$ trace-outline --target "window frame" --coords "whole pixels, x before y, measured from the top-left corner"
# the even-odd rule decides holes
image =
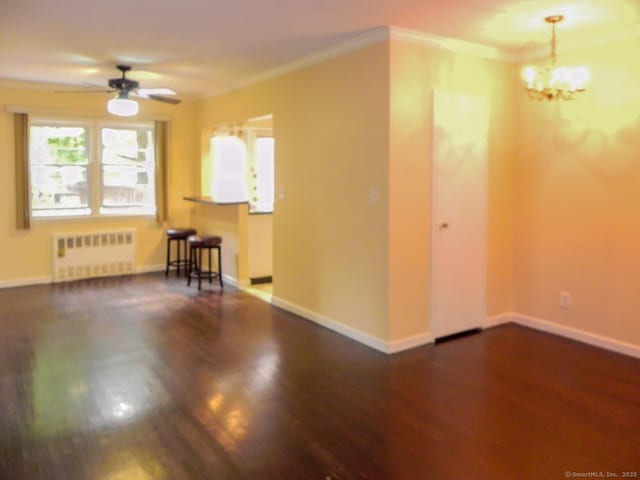
[[[266,132],[256,131],[251,139],[251,159],[249,171],[253,170],[253,174],[255,177],[249,179],[250,183],[250,187],[254,187],[258,190],[260,184],[259,180],[259,173],[258,166],[259,162],[258,153],[258,142],[262,139],[270,139],[273,144],[273,155],[272,162],[273,176],[271,179],[272,195],[271,210],[264,210],[257,208],[259,204],[258,202],[254,203],[251,197],[254,193],[250,191],[249,210],[249,214],[273,214],[275,207],[275,138],[271,132],[267,133]],[[256,191],[254,195],[259,195],[258,191]]]
[[[88,213],[78,213],[70,214],[66,212],[59,215],[35,215],[33,205],[29,205],[29,214],[32,220],[37,223],[76,220],[99,220],[121,218],[154,218],[158,209],[156,177],[158,173],[157,154],[155,150],[155,130],[153,121],[116,121],[102,118],[68,117],[62,118],[36,115],[38,116],[29,116],[29,133],[32,126],[71,127],[81,127],[87,129],[87,145],[88,161],[87,166]],[[151,144],[154,155],[152,173],[150,180],[152,188],[153,206],[147,210],[139,209],[132,209],[130,213],[122,210],[128,207],[118,208],[118,211],[110,212],[102,212],[104,186],[101,137],[103,128],[142,128],[149,128],[152,133]],[[29,175],[28,187],[29,199],[32,195],[32,182],[31,175]],[[28,158],[28,167],[30,174],[32,166],[30,152]],[[55,212],[55,208],[49,211]]]
[[[212,197],[221,203],[248,203],[250,199],[249,182],[248,182],[250,167],[250,154],[247,142],[245,138],[225,132],[216,132],[210,139],[209,143],[211,168],[212,172],[210,185],[210,189]],[[221,167],[221,163],[228,164],[228,160],[221,158],[227,148],[224,143],[230,141],[237,142],[242,149],[243,170],[240,172],[232,172],[224,171]],[[231,183],[240,185],[242,189],[237,197],[230,198],[222,195],[220,190],[225,183],[227,184]]]
[[[98,183],[96,203],[97,207],[96,216],[110,218],[121,216],[124,217],[139,216],[148,217],[155,217],[158,208],[157,205],[156,179],[157,175],[157,161],[155,149],[155,134],[153,122],[125,122],[103,121],[96,121],[96,160],[99,180]],[[103,202],[104,186],[104,181],[103,170],[104,164],[102,160],[102,148],[101,139],[102,129],[106,128],[119,129],[125,129],[128,128],[147,128],[151,130],[152,136],[150,143],[153,154],[152,174],[150,177],[150,183],[152,191],[153,203],[153,207],[149,210],[140,209],[136,211],[132,210],[133,213],[124,213],[121,211],[103,212],[104,206]],[[125,209],[129,207],[112,207],[115,209]]]

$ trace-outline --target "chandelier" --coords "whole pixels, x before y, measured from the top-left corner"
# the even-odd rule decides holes
[[[589,70],[585,67],[556,67],[556,24],[563,20],[565,16],[559,15],[545,17],[545,22],[551,24],[552,28],[550,65],[543,69],[529,66],[524,68],[522,73],[524,79],[527,83],[526,88],[530,98],[540,100],[544,99],[551,100],[572,100],[576,93],[585,91],[585,84],[589,77]]]

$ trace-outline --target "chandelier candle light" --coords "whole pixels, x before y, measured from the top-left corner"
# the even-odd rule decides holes
[[[523,69],[523,77],[527,84],[526,88],[530,98],[540,100],[544,99],[551,100],[572,100],[576,93],[585,91],[585,85],[589,77],[589,70],[585,67],[556,67],[556,24],[560,22],[565,18],[561,15],[546,16],[544,21],[552,25],[551,51],[551,57],[549,66],[543,69],[528,66]]]

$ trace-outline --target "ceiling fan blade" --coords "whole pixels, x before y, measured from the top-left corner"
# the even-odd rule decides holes
[[[177,104],[181,103],[181,99],[176,98],[172,97],[168,97],[154,94],[149,94],[142,98],[145,98],[171,104]]]
[[[122,73],[121,77],[109,79],[107,82],[108,88],[106,89],[94,84],[83,82],[83,85],[89,88],[73,90],[69,89],[54,91],[57,93],[117,93],[119,98],[126,99],[130,96],[138,97],[175,105],[181,103],[181,99],[174,97],[175,93],[171,89],[165,88],[155,88],[145,89],[139,87],[139,83],[126,77],[127,72],[131,71],[131,66],[123,65],[116,65],[116,68]]]
[[[103,89],[97,90],[98,89],[93,90],[89,89],[81,89],[77,90],[54,90],[54,93],[113,93],[116,91],[114,90],[107,90]]]

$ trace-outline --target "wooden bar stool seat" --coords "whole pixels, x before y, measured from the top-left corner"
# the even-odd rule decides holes
[[[203,278],[207,278],[211,284],[214,277],[217,278],[221,288],[223,288],[221,258],[221,249],[222,237],[213,235],[209,236],[190,235],[187,240],[189,247],[189,259],[187,275],[188,279],[187,285],[190,286],[192,278],[198,278],[198,290],[201,290],[201,283]],[[208,270],[203,270],[202,255],[203,250],[207,250],[208,254]],[[217,270],[212,269],[212,249],[217,250]]]
[[[170,228],[165,231],[167,239],[167,255],[165,275],[168,276],[169,268],[176,267],[178,277],[182,266],[186,272],[188,271],[189,261],[187,245],[187,240],[190,235],[195,235],[198,230],[191,228],[179,228]],[[176,243],[176,258],[172,259],[171,252],[171,243]]]

